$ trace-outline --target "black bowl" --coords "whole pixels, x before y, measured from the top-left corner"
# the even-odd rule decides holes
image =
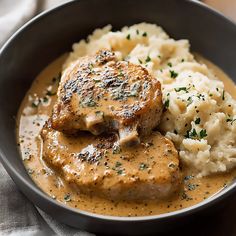
[[[134,234],[145,234],[165,231],[171,228],[182,225],[185,219],[190,219],[200,212],[205,212],[213,208],[232,194],[236,188],[236,182],[215,196],[192,207],[166,214],[156,216],[138,217],[118,217],[104,216],[74,209],[53,200],[40,190],[32,181],[25,169],[18,151],[15,135],[15,117],[20,104],[26,92],[37,74],[54,59],[63,53],[70,50],[72,43],[84,38],[96,28],[109,24],[113,25],[116,30],[124,26],[144,21],[159,24],[175,39],[186,38],[190,40],[193,50],[203,55],[218,65],[232,78],[236,78],[236,68],[235,64],[236,58],[236,26],[227,19],[215,11],[196,1],[162,0],[82,0],[70,2],[38,16],[32,20],[14,34],[0,51],[0,154],[2,163],[21,191],[36,205],[59,221],[78,228],[92,232]]]

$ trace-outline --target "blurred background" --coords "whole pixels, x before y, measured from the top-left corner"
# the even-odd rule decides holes
[[[36,15],[43,11],[54,7],[58,5],[69,1],[67,0],[0,0],[0,48],[6,40],[22,25],[31,18]],[[236,0],[201,0],[205,3],[214,8],[218,10],[236,22]]]

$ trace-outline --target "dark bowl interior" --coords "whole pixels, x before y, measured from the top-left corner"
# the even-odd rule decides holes
[[[205,201],[193,207],[176,212],[159,216],[131,218],[101,216],[68,208],[48,197],[40,190],[34,184],[26,172],[18,152],[15,135],[15,118],[20,104],[26,92],[37,74],[54,59],[63,53],[70,50],[72,43],[84,38],[96,28],[111,24],[118,30],[125,25],[130,25],[140,22],[147,22],[159,24],[175,39],[185,38],[189,39],[193,50],[203,55],[221,67],[232,79],[236,80],[236,68],[234,64],[236,60],[236,26],[224,17],[200,3],[184,0],[144,0],[81,0],[71,2],[39,16],[31,21],[17,32],[5,45],[0,52],[0,154],[2,163],[21,191],[35,204],[61,222],[89,231],[106,233],[141,234],[160,232],[178,225],[182,225],[184,220],[195,214],[208,210],[234,192],[235,187],[234,183],[215,197]]]

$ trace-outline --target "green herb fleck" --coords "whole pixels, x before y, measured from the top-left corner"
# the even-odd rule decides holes
[[[118,171],[117,169],[117,174],[120,175],[121,175],[125,172],[124,171],[123,169],[119,169]]]
[[[169,104],[170,100],[168,98],[164,103],[164,107],[167,108],[169,107]]]
[[[226,121],[227,122],[231,122],[231,126],[236,120],[236,119],[231,118],[227,118]]]
[[[139,30],[137,28],[136,33],[138,36],[139,34]]]
[[[206,129],[202,129],[199,134],[201,139],[208,136],[207,135]]]
[[[195,123],[196,124],[200,124],[201,120],[200,118],[196,118]]]
[[[194,178],[194,176],[193,175],[189,175],[184,177],[184,181],[187,181]]]
[[[46,97],[43,97],[43,102],[46,103],[48,102],[48,97],[44,96]]]
[[[130,34],[129,33],[126,37],[127,40],[130,40],[131,38]]]
[[[178,87],[180,88],[175,88],[175,91],[178,92],[183,91],[188,92],[186,87]]]
[[[185,136],[187,138],[193,138],[197,137],[197,133],[195,128],[191,129],[193,130],[188,130]]]
[[[122,164],[122,163],[117,161],[115,165],[116,168],[121,166]]]
[[[41,101],[38,99],[36,99],[36,100],[32,102],[31,106],[34,108],[37,108],[39,105]]]
[[[147,37],[147,32],[144,32],[142,35],[143,37]]]
[[[149,55],[148,55],[145,61],[147,63],[151,61],[151,59]]]
[[[222,100],[225,100],[225,90],[223,90],[222,96]]]
[[[170,73],[171,78],[176,78],[178,75],[179,74],[172,70],[169,71]]]
[[[172,63],[170,62],[169,62],[166,64],[170,67],[172,67]]]
[[[196,189],[196,187],[200,186],[197,184],[191,184],[191,183],[187,185],[189,191],[192,191]]]
[[[64,199],[66,202],[70,202],[71,200],[70,194],[68,193],[69,194],[65,194]]]
[[[139,170],[144,170],[148,168],[148,165],[145,163],[140,163],[139,168]]]
[[[143,63],[141,59],[138,59],[139,63],[142,64]]]

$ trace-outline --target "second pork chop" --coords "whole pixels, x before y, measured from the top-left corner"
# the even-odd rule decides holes
[[[74,184],[82,193],[93,194],[111,199],[139,200],[164,198],[170,195],[178,188],[180,181],[179,161],[177,152],[172,142],[157,132],[153,132],[149,137],[144,138],[143,142],[134,149],[124,150],[118,146],[116,135],[112,134],[104,136],[94,136],[88,133],[83,133],[76,136],[71,135],[69,136],[57,131],[53,130],[49,121],[44,127],[41,133],[44,142],[43,149],[43,158],[49,166],[55,170],[68,182]]]

